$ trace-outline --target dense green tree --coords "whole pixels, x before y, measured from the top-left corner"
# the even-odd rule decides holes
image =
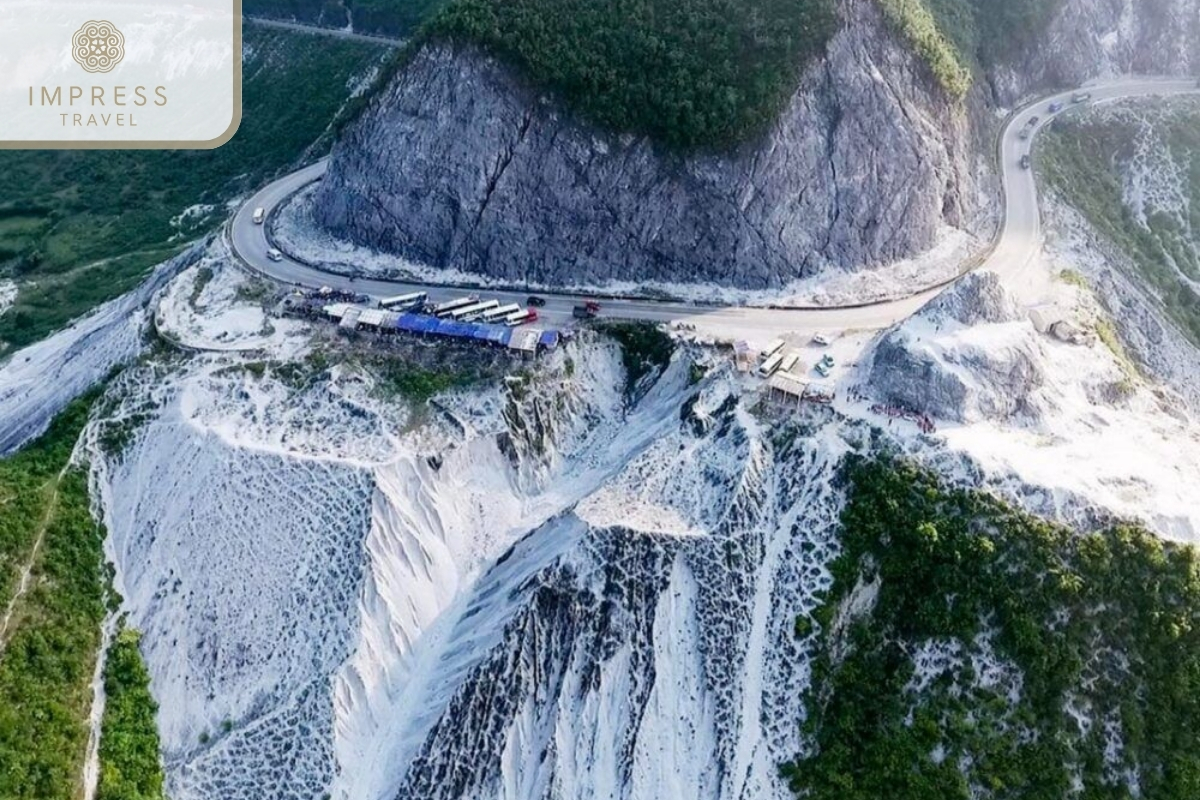
[[[1128,790],[1114,776],[1135,772],[1142,798],[1176,800],[1196,797],[1200,767],[1200,566],[1194,548],[1165,543],[1138,526],[1120,524],[1085,536],[1024,514],[986,493],[946,487],[934,475],[905,461],[850,459],[844,470],[850,493],[842,519],[844,552],[833,566],[834,583],[825,612],[812,615],[824,623],[805,726],[815,751],[783,768],[798,795],[820,800],[965,798],[969,797],[1062,800],[1077,779],[1086,798],[1128,797]],[[959,659],[922,689],[915,686],[913,654],[925,646],[950,647]],[[845,601],[857,587],[878,581],[874,606],[835,629],[830,620],[849,613]],[[1011,686],[980,682],[972,664],[997,657],[1020,677]],[[1080,729],[1067,707],[1081,710],[1093,723],[1088,733]],[[1115,730],[1122,745],[1113,755],[1104,730]]]

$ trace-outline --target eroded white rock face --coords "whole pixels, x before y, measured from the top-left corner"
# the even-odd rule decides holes
[[[160,715],[169,790],[173,798],[539,797],[785,797],[776,766],[797,751],[800,688],[807,682],[806,642],[791,635],[793,620],[825,585],[839,501],[828,477],[846,445],[834,424],[780,438],[743,406],[743,389],[725,366],[694,387],[681,356],[634,406],[627,406],[619,352],[611,343],[577,342],[508,386],[440,397],[435,411],[418,418],[394,412],[342,370],[296,389],[233,353],[209,354],[131,369],[114,387],[105,418],[138,423],[132,438],[94,467],[119,589],[142,639]]]
[[[101,380],[115,367],[131,360],[144,348],[143,336],[148,318],[146,304],[178,272],[196,261],[203,251],[205,245],[199,245],[158,267],[138,289],[109,302],[50,337],[10,355],[0,363],[0,454],[12,452],[44,431],[54,416],[73,399]]]
[[[1046,383],[1044,346],[1031,322],[1025,318],[993,273],[972,273],[929,303],[919,313],[883,336],[871,355],[869,381],[873,394],[886,403],[927,413],[938,419],[966,423],[985,421],[1035,421],[1042,412],[1038,390]]]
[[[235,264],[226,244],[218,239],[197,263],[185,270],[167,285],[157,305],[155,321],[159,334],[181,347],[212,352],[268,350],[278,355],[294,357],[304,352],[308,341],[307,326],[297,320],[269,316],[263,306],[279,288],[253,276]]]
[[[576,507],[534,530],[469,588],[439,630],[434,659],[392,724],[403,733],[404,745],[384,794],[344,796],[460,798],[694,798],[789,797],[777,767],[799,750],[800,691],[808,683],[806,641],[793,636],[794,617],[816,605],[815,593],[829,584],[825,565],[831,556],[840,496],[828,479],[846,445],[832,425],[807,438],[796,429],[778,439],[741,405],[737,385],[717,375],[684,410],[673,408],[669,426]]]
[[[0,315],[3,315],[10,308],[17,298],[18,292],[17,284],[11,280],[0,280]]]

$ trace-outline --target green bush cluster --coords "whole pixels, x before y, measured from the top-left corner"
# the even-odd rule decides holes
[[[815,748],[783,768],[796,794],[817,800],[965,798],[1128,798],[1128,788],[1110,778],[1129,769],[1138,775],[1141,797],[1178,800],[1200,796],[1200,560],[1193,548],[1164,543],[1139,527],[1123,524],[1082,535],[1021,513],[983,492],[946,488],[930,473],[905,461],[851,459],[843,469],[850,494],[842,519],[844,552],[833,564],[834,583],[825,614],[813,615],[824,624],[804,726]],[[930,642],[958,645],[962,662],[921,691],[912,688],[915,649]],[[1005,687],[979,682],[970,658],[987,655],[985,642],[1020,674],[1019,697],[1011,703]],[[859,587],[878,582],[878,594],[871,610],[851,618],[845,600]],[[1123,743],[1114,764],[1105,764],[1106,725],[1115,726]],[[1094,722],[1085,734],[1067,711],[1070,702]]]
[[[797,84],[799,72],[808,60],[821,53],[838,24],[833,0],[453,0],[429,22],[429,34],[478,44],[517,64],[535,84],[551,89],[592,122],[612,130],[644,134],[673,147],[727,146],[765,130],[777,117]]]
[[[414,405],[423,405],[440,393],[459,388],[466,388],[479,382],[485,377],[481,371],[465,367],[429,368],[397,358],[379,357],[368,360],[368,368],[376,378],[376,391],[381,397],[402,399]]]
[[[364,75],[387,51],[383,46],[247,26],[245,36],[244,117],[235,138],[220,148],[204,151],[0,151],[0,277],[16,277],[21,288],[15,306],[0,317],[0,352],[36,341],[94,307],[135,287],[151,267],[179,250],[179,241],[199,237],[224,221],[226,202],[251,190],[294,163],[322,136],[348,97],[353,77]],[[214,212],[174,227],[171,221],[186,208],[199,203],[214,205]]]
[[[86,471],[78,467],[65,468],[93,398],[89,396],[73,403],[41,438],[17,455],[0,462],[0,517],[5,543],[0,564],[8,580],[4,598],[13,598],[12,576],[18,565],[29,561],[37,533],[44,528],[42,548],[33,562],[33,580],[27,592],[18,598],[0,657],[0,796],[8,800],[73,800],[81,794],[81,777],[88,732],[87,719],[91,698],[90,684],[100,643],[100,626],[105,613],[105,575],[102,549],[103,531],[91,517]]]
[[[657,325],[650,322],[603,322],[597,326],[600,331],[616,340],[621,349],[622,363],[626,377],[626,398],[633,399],[644,379],[653,374],[662,372],[669,364],[675,350],[675,342]]]
[[[163,800],[163,777],[160,759],[160,745],[156,719],[157,705],[150,692],[150,679],[139,649],[140,633],[122,626],[109,651],[104,671],[106,703],[102,720],[99,756],[101,765],[96,800]]]

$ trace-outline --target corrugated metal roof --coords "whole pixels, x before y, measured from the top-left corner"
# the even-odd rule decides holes
[[[518,329],[511,329],[512,333],[508,346],[512,349],[527,352],[536,352],[537,347],[542,331],[538,329],[530,328],[520,328]]]
[[[770,380],[768,384],[772,389],[801,398],[808,384],[799,376],[785,372],[778,372]]]
[[[382,324],[385,316],[385,311],[378,309],[369,309],[362,312],[359,319],[361,324],[378,327]]]

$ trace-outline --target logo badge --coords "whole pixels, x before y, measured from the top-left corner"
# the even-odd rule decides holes
[[[109,21],[86,21],[72,37],[72,54],[75,61],[88,73],[108,73],[124,58],[125,42],[123,34]]]
[[[209,149],[227,142],[237,130],[242,110],[242,0],[120,0],[107,11],[80,0],[0,0],[0,150],[37,148],[54,149]]]

